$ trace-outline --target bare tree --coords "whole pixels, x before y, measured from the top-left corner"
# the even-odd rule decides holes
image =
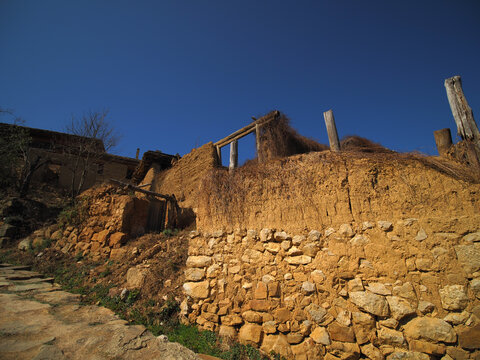
[[[99,161],[106,151],[110,150],[118,143],[119,137],[107,119],[108,111],[104,110],[98,112],[91,111],[79,118],[72,116],[70,123],[66,127],[66,132],[75,135],[73,143],[68,146],[64,146],[64,150],[69,159],[67,166],[71,171],[72,175],[71,184],[71,198],[73,202],[76,196],[80,193],[84,185],[89,171],[93,171],[95,166]]]

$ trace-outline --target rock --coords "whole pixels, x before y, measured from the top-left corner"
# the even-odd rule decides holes
[[[250,308],[255,311],[266,312],[270,310],[271,306],[271,302],[267,300],[252,300],[248,303],[250,304]]]
[[[291,332],[287,334],[287,340],[289,344],[298,344],[303,340],[304,336],[300,333],[295,333]]]
[[[273,254],[277,254],[280,250],[281,249],[281,245],[278,243],[269,242],[265,244],[264,245],[265,250],[266,250]]]
[[[385,320],[381,320],[377,323],[381,326],[393,329],[396,329],[398,326],[399,322],[393,318],[390,318]]]
[[[335,233],[335,229],[331,227],[329,228],[327,228],[324,233],[324,236],[327,237],[328,237],[334,233]]]
[[[365,313],[359,312],[353,312],[352,315],[353,324],[353,328],[356,338],[356,339],[359,344],[363,344],[370,341],[374,338],[376,334],[375,329],[375,321],[372,316]]]
[[[480,349],[480,324],[476,324],[475,326],[469,327],[462,327],[458,332],[459,344],[462,348],[472,350]]]
[[[314,329],[310,335],[310,336],[315,342],[315,343],[327,346],[331,344],[330,338],[326,328],[322,327],[318,327]]]
[[[407,351],[404,352],[400,351],[396,351],[388,355],[386,359],[389,360],[430,360],[430,358],[428,355],[417,352]]]
[[[320,324],[323,320],[327,312],[324,308],[316,304],[310,304],[310,305],[305,308],[307,309],[305,309],[310,316],[312,321],[313,321],[318,324]]]
[[[292,244],[290,240],[286,240],[281,243],[281,247],[284,251],[288,251],[290,248]]]
[[[321,233],[319,231],[315,230],[311,230],[308,235],[308,240],[311,241],[319,241],[321,237]]]
[[[442,307],[447,310],[463,310],[468,304],[468,298],[464,286],[460,285],[448,285],[443,288],[439,290],[440,297],[441,299]]]
[[[262,242],[266,242],[272,240],[273,240],[273,233],[271,229],[265,228],[260,231],[260,241]]]
[[[364,231],[368,229],[372,229],[374,226],[374,224],[370,222],[366,221],[362,223],[362,230]]]
[[[370,343],[363,346],[361,346],[361,350],[362,354],[366,355],[369,359],[374,360],[382,360],[385,358],[384,357],[381,351],[373,345]]]
[[[475,295],[476,297],[480,299],[480,278],[478,278],[470,281],[470,287],[472,291]]]
[[[294,246],[298,246],[302,244],[306,239],[306,237],[302,235],[297,235],[292,238],[292,243]]]
[[[252,323],[262,323],[262,318],[261,314],[258,313],[253,311],[247,311],[243,313],[242,314],[242,318],[246,321]]]
[[[51,235],[51,239],[57,241],[55,240],[60,240],[63,236],[63,232],[62,230],[58,230],[56,231]]]
[[[418,304],[418,305],[417,309],[423,314],[429,313],[433,311],[435,308],[434,304],[430,302],[421,300]]]
[[[474,232],[476,233],[471,233],[464,236],[463,238],[464,242],[469,242],[467,243],[476,242],[480,242],[480,232]]]
[[[356,292],[350,292],[349,297],[352,302],[360,308],[369,313],[379,316],[387,316],[389,313],[388,304],[384,297],[372,293],[367,291],[358,291]]]
[[[266,299],[268,295],[268,290],[267,285],[263,282],[258,282],[256,288],[254,292],[254,298],[257,299]]]
[[[304,246],[302,250],[304,254],[308,256],[315,257],[319,250],[318,246],[317,245],[313,243],[309,243]]]
[[[380,229],[386,232],[391,231],[393,228],[393,224],[391,222],[387,221],[377,221],[377,224]]]
[[[467,274],[471,274],[475,272],[480,270],[480,244],[476,243],[475,244],[465,245],[458,245],[454,246],[458,261],[463,268]]]
[[[435,342],[455,343],[457,337],[452,327],[446,322],[440,319],[427,317],[419,317],[410,321],[404,325],[404,330],[405,336],[409,339],[413,339],[417,340],[422,339]]]
[[[124,257],[127,252],[127,249],[123,248],[118,248],[116,249],[112,249],[110,253],[109,258],[112,260],[120,260]]]
[[[369,243],[370,241],[370,240],[367,236],[359,234],[355,236],[350,240],[350,243],[355,246],[363,246]]]
[[[27,251],[31,249],[32,247],[32,242],[30,238],[26,238],[26,239],[21,240],[18,245],[18,249],[22,251]]]
[[[380,295],[391,295],[391,291],[388,289],[387,289],[385,285],[381,283],[369,283],[366,287],[366,289],[373,293]]]
[[[128,235],[122,232],[116,232],[110,236],[109,242],[109,246],[112,247],[116,248],[119,247],[126,242]]]
[[[355,233],[354,232],[352,228],[349,224],[342,224],[339,228],[338,233],[339,235],[350,238],[354,236]]]
[[[269,334],[271,334],[276,333],[277,329],[277,327],[275,321],[266,321],[268,322],[264,322],[262,326],[263,328],[264,333]]]
[[[315,271],[311,272],[311,276],[312,280],[316,283],[321,283],[325,280],[325,276],[323,272],[320,270],[313,270]]]
[[[406,282],[402,285],[396,286],[393,287],[393,295],[401,297],[410,300],[417,302],[417,297],[415,293],[414,289],[410,282]]]
[[[188,267],[199,268],[206,267],[212,264],[212,258],[208,256],[190,256],[187,258],[186,265]]]
[[[292,358],[293,355],[290,344],[289,344],[286,336],[282,334],[277,335],[269,335],[265,336],[260,349],[266,353],[266,354],[270,354],[272,352],[278,354],[283,357],[288,358]]]
[[[143,268],[133,267],[129,269],[128,270],[126,276],[126,287],[130,289],[136,288],[140,288],[143,286],[144,282],[147,272],[147,270]]]
[[[419,241],[423,241],[423,240],[427,239],[428,236],[427,235],[424,229],[420,229],[417,233],[416,238],[415,236],[415,240]]]
[[[200,282],[190,282],[184,283],[183,288],[186,294],[191,297],[195,299],[204,299],[208,297],[209,295],[209,291],[210,287],[208,279],[204,281]]]
[[[254,229],[249,229],[248,231],[247,229],[246,236],[249,240],[253,241],[257,239],[257,231]]]
[[[326,348],[328,353],[324,360],[336,359],[338,358],[348,360],[357,360],[360,356],[360,349],[358,345],[354,343],[338,342],[333,342]],[[328,357],[328,355],[333,355],[333,357]]]
[[[301,286],[302,292],[303,292],[307,294],[311,294],[311,293],[315,292],[316,289],[315,284],[307,281],[302,283],[302,288]]]
[[[470,313],[466,311],[461,312],[463,313],[450,313],[446,315],[443,319],[445,321],[451,324],[452,325],[458,325],[463,324],[467,321],[470,316]]]
[[[351,325],[351,312],[348,310],[341,310],[337,315],[336,320],[340,325],[345,326],[347,327]]]
[[[351,327],[343,326],[337,323],[338,322],[333,322],[328,326],[328,330],[331,340],[334,341],[348,342],[352,343],[355,342],[355,336],[352,328]]]
[[[301,256],[296,256],[286,257],[285,260],[288,264],[293,265],[305,265],[311,263],[312,259],[310,256],[304,255],[299,255]]]
[[[260,325],[252,324],[244,324],[240,329],[238,336],[239,342],[240,342],[247,345],[257,345],[260,343],[263,331],[261,326]]]
[[[237,333],[234,327],[230,326],[222,325],[220,325],[219,331],[219,335],[222,337],[227,337],[235,340]]]
[[[363,291],[364,289],[362,281],[360,278],[355,278],[355,279],[348,281],[347,285],[348,289],[349,292],[356,291]]]
[[[382,327],[377,332],[378,339],[381,345],[391,345],[395,347],[402,347],[406,346],[405,339],[402,332]]]
[[[409,349],[416,352],[425,353],[433,355],[440,356],[445,354],[445,345],[441,344],[434,344],[429,342],[418,340],[410,340],[409,343]]]
[[[294,246],[288,250],[287,255],[290,256],[296,256],[301,255],[304,253],[301,250]]]
[[[5,237],[14,238],[17,234],[18,230],[16,226],[6,223],[4,223],[0,228],[0,237]]]
[[[263,276],[262,277],[262,281],[263,283],[268,284],[271,282],[275,281],[275,278],[271,275],[267,274]]]
[[[237,315],[227,315],[222,317],[221,318],[221,323],[224,325],[229,326],[233,326],[243,324],[244,321],[243,320],[241,316]]]
[[[287,233],[283,231],[279,232],[278,231],[274,233],[274,239],[279,242],[280,242],[291,239],[291,238]]]
[[[407,300],[401,298],[396,296],[387,296],[387,301],[389,305],[393,318],[397,320],[400,320],[407,316],[409,316],[415,314],[415,310],[410,304]]]
[[[279,323],[284,323],[291,319],[291,313],[289,309],[285,308],[279,308],[275,310],[273,314],[274,319]]]
[[[196,268],[187,268],[185,271],[185,280],[188,281],[201,281],[205,276],[205,271],[204,269]]]

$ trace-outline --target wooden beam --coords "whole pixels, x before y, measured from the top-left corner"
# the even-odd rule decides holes
[[[221,166],[222,166],[222,161],[221,146],[218,146],[217,144],[216,149],[218,161],[218,165]]]
[[[165,195],[145,190],[133,185],[126,183],[113,179],[109,179],[109,181],[113,184],[118,186],[122,186],[129,189],[152,196],[158,197],[167,200],[172,201],[176,201],[175,197],[173,196]]]
[[[478,144],[480,143],[480,133],[474,119],[472,110],[468,104],[463,92],[461,78],[460,76],[455,76],[445,80],[445,86],[449,103],[457,126],[458,134],[463,140],[471,140]]]
[[[445,128],[440,130],[434,131],[434,136],[437,149],[440,156],[446,156],[448,152],[448,151],[452,145],[452,141],[451,132],[449,128]]]
[[[256,144],[257,160],[259,163],[262,162],[261,154],[260,141],[260,127],[262,127],[258,124],[256,124],[255,130],[256,140]]]
[[[226,137],[213,144],[218,147],[218,146],[222,147],[249,134],[256,130],[256,124],[263,125],[273,120],[277,119],[279,115],[279,111],[275,111],[238,130]]]
[[[340,151],[340,144],[337,131],[334,117],[333,112],[332,110],[327,110],[329,111],[323,113],[327,130],[330,146],[331,151]]]
[[[232,170],[238,167],[238,144],[237,140],[235,140],[230,143],[230,156],[229,169]]]

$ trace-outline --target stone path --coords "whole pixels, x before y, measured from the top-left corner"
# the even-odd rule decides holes
[[[180,345],[159,339],[140,325],[128,325],[107,308],[96,306],[81,306],[79,296],[61,290],[59,286],[53,283],[53,278],[44,278],[38,273],[31,271],[28,267],[0,264],[0,359],[8,360],[33,359],[37,360],[58,359],[143,359],[188,360],[200,359],[196,354]]]

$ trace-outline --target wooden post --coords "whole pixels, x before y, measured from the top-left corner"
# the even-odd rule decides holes
[[[459,136],[465,140],[471,140],[478,144],[480,143],[480,134],[474,119],[472,110],[469,106],[463,92],[461,80],[461,76],[455,76],[445,80],[445,86],[449,103],[456,123]]]
[[[238,167],[238,144],[237,140],[235,140],[230,143],[230,155],[229,170],[232,170]]]
[[[260,125],[258,124],[256,124],[255,131],[256,140],[256,144],[257,160],[259,163],[262,162],[261,156],[260,141]]]
[[[222,166],[222,160],[221,147],[217,145],[216,148],[217,155],[218,161],[218,165],[221,166]]]
[[[139,159],[140,148],[137,148],[136,153],[136,159]]]
[[[440,156],[446,156],[448,151],[452,145],[452,141],[451,132],[449,128],[445,128],[440,130],[434,131],[434,133],[435,141],[438,152]]]
[[[328,135],[330,146],[331,151],[340,151],[340,145],[337,131],[334,118],[333,111],[331,110],[326,111],[328,112],[324,112],[324,117]]]

